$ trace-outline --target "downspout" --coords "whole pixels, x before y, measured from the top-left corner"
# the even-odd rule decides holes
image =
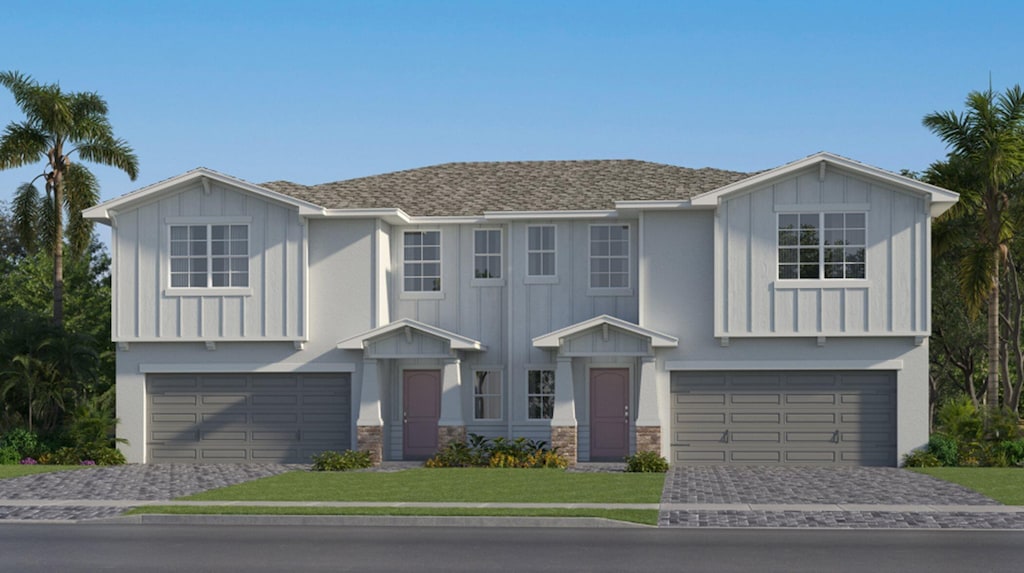
[[[506,392],[506,422],[507,426],[506,437],[513,438],[513,378],[512,355],[513,345],[512,336],[513,332],[512,317],[512,292],[513,288],[512,263],[513,252],[512,245],[512,231],[513,222],[508,222],[507,227],[506,251],[508,255],[506,261],[506,280],[505,284],[506,312],[505,318],[506,324],[506,353],[505,364],[506,374],[505,378]]]

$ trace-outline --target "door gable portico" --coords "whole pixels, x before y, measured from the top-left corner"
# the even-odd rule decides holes
[[[380,327],[364,332],[339,342],[336,348],[344,350],[364,350],[364,359],[436,358],[449,358],[455,356],[456,351],[484,351],[488,348],[477,340],[430,325],[410,319],[401,319]]]
[[[559,356],[568,357],[633,356],[651,356],[656,348],[678,347],[678,339],[670,335],[642,327],[628,321],[607,315],[602,315],[534,338],[532,342],[535,348],[557,349]]]

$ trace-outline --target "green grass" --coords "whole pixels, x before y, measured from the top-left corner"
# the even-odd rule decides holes
[[[940,467],[938,468],[913,468],[914,471],[932,476],[947,481],[962,485],[1007,505],[1024,505],[1024,469],[1016,468],[964,468]]]
[[[507,508],[402,508],[358,507],[341,508],[313,507],[205,506],[147,506],[129,511],[126,515],[152,514],[199,515],[348,515],[371,516],[486,516],[509,517],[586,517],[601,518],[657,526],[658,510],[618,510],[543,508],[533,509]]]
[[[0,465],[0,479],[10,478],[41,473],[81,469],[88,467],[86,466],[50,465],[22,465]]]
[[[394,472],[293,472],[196,494],[182,499],[209,501],[375,501],[416,502],[526,502],[549,503],[659,503],[665,474],[621,473],[569,473],[559,470],[527,469],[446,468],[442,469],[417,469]]]

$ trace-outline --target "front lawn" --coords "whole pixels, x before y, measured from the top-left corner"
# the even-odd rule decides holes
[[[292,472],[192,495],[181,499],[204,501],[319,501],[432,502],[641,503],[659,503],[665,474],[621,473],[569,473],[561,470],[533,469],[454,468],[432,469],[424,468],[393,472]]]
[[[911,468],[915,471],[964,486],[1007,505],[1024,505],[1024,469],[1016,468],[973,468],[937,467],[935,468]]]
[[[47,472],[83,469],[89,466],[48,465],[0,465],[0,479],[10,478]]]
[[[337,508],[325,507],[271,507],[249,506],[148,506],[130,510],[127,515],[149,514],[204,515],[347,515],[370,516],[478,516],[519,517],[593,517],[651,525],[657,525],[658,517],[658,510],[535,508],[432,508],[416,507],[412,508],[368,507]]]

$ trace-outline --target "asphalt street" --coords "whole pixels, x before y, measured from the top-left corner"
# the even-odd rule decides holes
[[[398,527],[195,526],[18,523],[0,525],[0,572],[104,571],[228,571],[263,572],[296,571],[390,571],[443,572],[511,571],[550,572],[585,571],[736,571],[779,572],[926,571],[930,573],[1019,570],[1024,533],[996,531],[813,531],[742,529],[734,530],[598,529]]]

